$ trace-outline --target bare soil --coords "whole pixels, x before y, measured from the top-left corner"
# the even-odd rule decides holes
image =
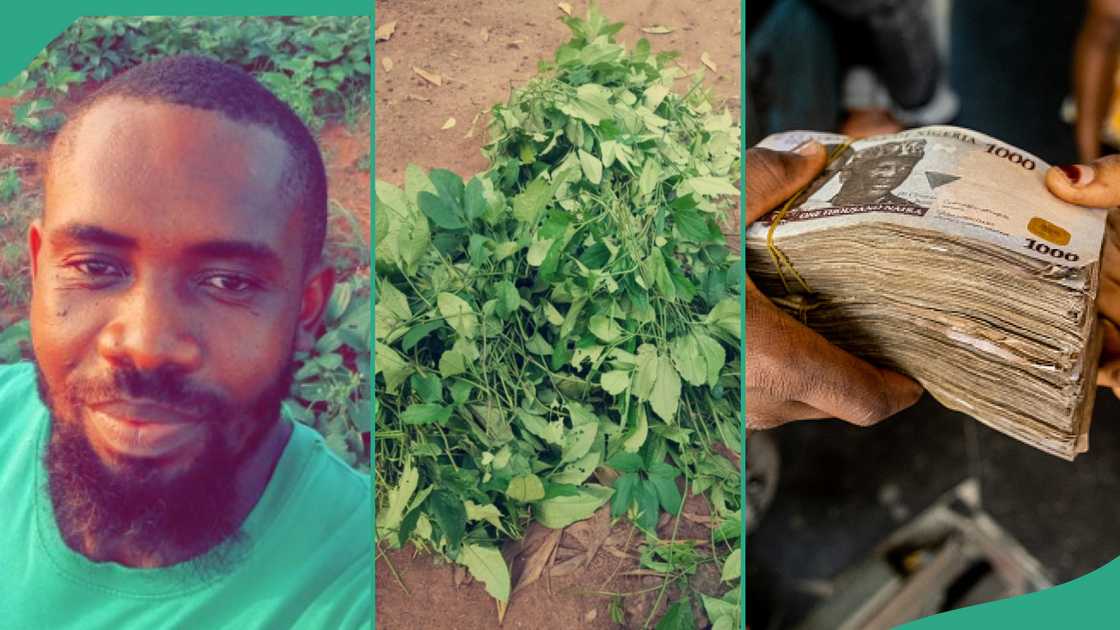
[[[397,23],[391,39],[375,44],[375,177],[401,186],[406,165],[414,163],[425,169],[447,168],[467,178],[488,166],[480,150],[486,138],[487,111],[492,104],[507,101],[511,88],[524,84],[570,35],[557,3],[550,0],[498,3],[475,0],[377,0],[376,26]],[[480,583],[472,582],[462,571],[409,548],[380,554],[377,563],[377,627],[381,630],[440,628],[449,630],[587,628],[639,628],[652,616],[655,623],[677,591],[662,592],[662,579],[639,571],[638,546],[644,538],[625,523],[611,524],[605,508],[597,516],[562,532],[538,580],[514,592],[500,627],[497,606]],[[678,63],[690,72],[702,68],[700,56],[707,51],[718,71],[707,71],[706,83],[737,118],[740,108],[740,9],[736,0],[700,0],[676,4],[663,0],[601,0],[598,7],[611,20],[627,24],[617,37],[629,47],[644,36],[656,51],[679,51]],[[708,540],[707,506],[701,497],[691,497],[683,510],[695,520],[682,519],[676,539]],[[532,552],[549,543],[548,532],[533,529],[523,542],[509,544],[503,553],[513,562],[514,584]],[[728,586],[719,584],[719,567],[715,561],[701,565],[689,581],[691,588],[710,594],[724,593]],[[668,26],[675,30],[663,35],[642,33],[640,27]],[[437,87],[413,71],[415,67],[441,78]],[[658,532],[666,539],[672,535],[673,525],[666,516]],[[584,16],[587,2],[570,2],[575,16]],[[616,618],[621,612],[621,624],[611,618],[612,601]],[[451,117],[456,126],[441,130]],[[698,601],[693,606],[701,620]]]

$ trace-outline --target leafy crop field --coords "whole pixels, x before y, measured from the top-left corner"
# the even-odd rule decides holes
[[[0,361],[11,362],[27,356],[26,304],[29,294],[25,239],[27,223],[41,211],[41,166],[51,137],[87,93],[117,74],[147,60],[187,52],[205,55],[244,68],[291,106],[317,135],[328,171],[331,219],[326,254],[338,272],[339,282],[328,309],[325,326],[313,352],[296,357],[300,364],[291,396],[284,404],[292,415],[323,433],[332,449],[354,467],[368,471],[371,406],[370,392],[369,147],[370,77],[369,18],[359,17],[93,17],[80,19],[47,46],[15,80],[0,88],[0,235],[4,236],[0,255]]]
[[[461,564],[497,602],[500,619],[516,586],[502,547],[540,531],[577,527],[602,517],[632,524],[641,549],[635,570],[658,579],[658,599],[644,619],[627,619],[621,605],[611,606],[611,621],[629,626],[695,627],[693,602],[716,627],[734,627],[738,619],[739,445],[739,281],[737,254],[728,250],[720,227],[727,212],[737,212],[740,130],[731,112],[717,106],[702,72],[688,73],[675,63],[676,53],[656,52],[646,38],[628,48],[615,40],[622,26],[592,9],[585,19],[562,17],[571,37],[501,104],[490,109],[484,171],[466,178],[444,168],[406,167],[402,186],[377,180],[375,329],[376,461],[379,549],[411,546]],[[686,494],[706,504],[707,540],[679,537]],[[702,564],[717,564],[725,584],[717,595],[693,590],[690,579]]]

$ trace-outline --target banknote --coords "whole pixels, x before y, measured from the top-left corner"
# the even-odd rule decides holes
[[[983,423],[1045,451],[1069,459],[1086,450],[1100,340],[1095,305],[1107,211],[1080,207],[1057,200],[1045,187],[1044,175],[1049,165],[1033,154],[978,132],[939,125],[856,141],[839,135],[815,132],[790,132],[768,137],[759,146],[787,150],[811,138],[825,145],[831,155],[827,168],[802,193],[746,228],[747,273],[772,300],[840,346],[870,360],[911,375],[946,406],[968,413]]]

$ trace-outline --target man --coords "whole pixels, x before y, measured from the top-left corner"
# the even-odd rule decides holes
[[[52,147],[46,174],[44,214],[28,228],[32,289],[30,320],[35,363],[0,367],[0,574],[0,625],[16,628],[368,628],[372,612],[372,504],[369,480],[333,457],[315,432],[282,416],[280,403],[290,388],[294,352],[311,348],[334,283],[331,268],[320,259],[326,227],[326,177],[314,138],[290,109],[246,74],[208,59],[183,55],[143,65],[112,80],[88,100],[59,133]]]
[[[915,204],[892,193],[910,176],[915,165],[924,155],[925,140],[909,140],[879,144],[857,152],[840,171],[841,189],[829,200],[833,205],[842,206],[877,204],[911,207]]]

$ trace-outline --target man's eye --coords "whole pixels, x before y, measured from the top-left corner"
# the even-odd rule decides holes
[[[74,262],[70,266],[79,272],[87,276],[100,278],[104,277],[119,276],[123,274],[117,266],[103,261],[93,260],[83,260]]]
[[[254,288],[255,283],[247,278],[224,274],[209,276],[203,280],[204,284],[212,288],[231,293],[244,293]]]

